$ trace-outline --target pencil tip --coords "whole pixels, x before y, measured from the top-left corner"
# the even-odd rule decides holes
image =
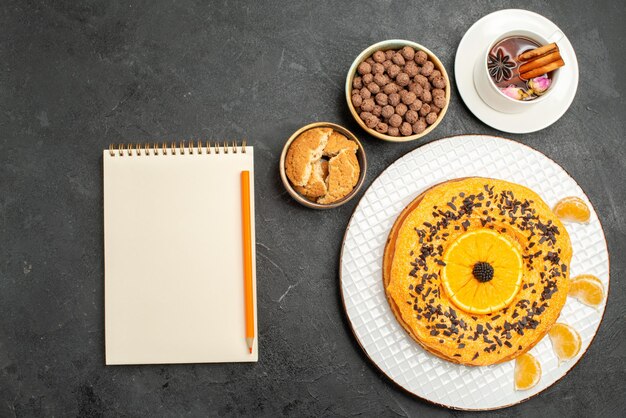
[[[249,347],[249,353],[252,354],[252,347]]]

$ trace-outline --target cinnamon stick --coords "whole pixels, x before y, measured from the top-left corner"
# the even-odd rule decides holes
[[[555,70],[565,65],[564,61],[560,58],[559,60],[551,62],[543,66],[534,69],[524,73],[520,74],[520,78],[524,80],[528,80],[537,77]]]
[[[535,69],[543,66],[552,62],[560,60],[561,58],[560,54],[558,50],[554,51],[556,52],[549,53],[532,60],[528,61],[519,67],[519,73],[522,74]]]
[[[558,51],[558,47],[555,43],[551,43],[520,54],[517,58],[520,61],[527,61],[545,54],[555,52],[553,51]]]

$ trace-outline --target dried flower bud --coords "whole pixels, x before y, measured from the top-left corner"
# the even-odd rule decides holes
[[[544,94],[547,91],[551,84],[551,79],[546,75],[542,75],[542,76],[534,78],[528,81],[528,84],[535,94],[540,95]]]
[[[510,97],[517,100],[524,100],[529,95],[523,89],[513,86],[515,85],[508,86],[510,87],[500,89],[502,93],[509,97]]]

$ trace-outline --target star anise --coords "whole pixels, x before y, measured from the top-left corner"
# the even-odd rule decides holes
[[[499,48],[496,52],[496,54],[489,54],[488,59],[488,70],[491,77],[498,83],[502,81],[511,79],[513,74],[512,69],[516,67],[516,63],[507,55],[504,55],[503,50]]]

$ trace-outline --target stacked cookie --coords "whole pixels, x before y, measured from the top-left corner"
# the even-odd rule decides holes
[[[288,150],[285,161],[285,173],[296,192],[311,201],[321,204],[330,204],[340,200],[349,194],[357,184],[360,174],[360,168],[356,153],[358,149],[358,144],[330,128],[315,128],[306,131],[299,135],[291,144]]]

